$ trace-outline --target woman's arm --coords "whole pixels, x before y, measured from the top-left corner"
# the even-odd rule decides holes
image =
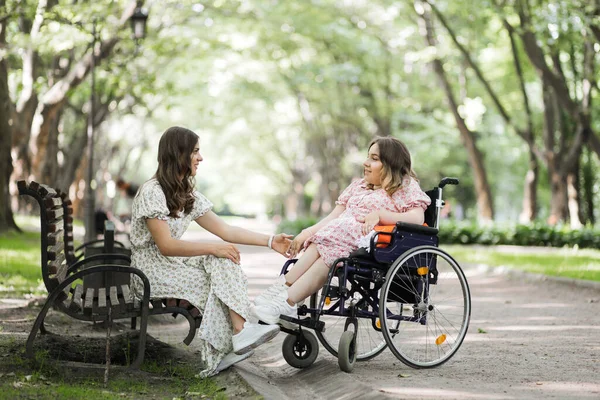
[[[346,207],[342,205],[336,205],[336,206],[329,215],[314,225],[305,229],[311,236],[317,232],[322,228],[328,224],[329,222],[338,217],[345,211]]]
[[[368,234],[376,224],[387,225],[394,225],[395,223],[400,221],[420,225],[424,223],[424,211],[420,206],[403,213],[397,213],[385,210],[380,210],[374,211],[368,214],[363,218],[356,218],[360,222],[364,222],[362,229],[363,236],[364,235]]]
[[[154,219],[146,219],[146,223],[151,234],[161,254],[165,256],[172,256],[187,257],[207,255],[212,255],[222,258],[227,258],[239,264],[240,260],[240,255],[239,251],[233,244],[227,243],[206,243],[190,242],[173,238],[171,235],[167,222],[162,220],[153,218]]]
[[[200,226],[219,237],[225,241],[238,244],[265,246],[269,245],[270,235],[263,234],[227,224],[226,222],[212,211],[206,213],[195,220]],[[284,234],[279,234],[274,236],[271,244],[272,248],[283,255],[289,246],[291,236]]]

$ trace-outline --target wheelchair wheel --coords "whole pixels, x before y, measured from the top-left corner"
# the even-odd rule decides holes
[[[373,358],[382,352],[387,346],[386,342],[381,331],[376,330],[373,325],[378,323],[370,319],[362,318],[358,318],[358,325],[356,341],[356,357],[357,361],[365,361]],[[345,329],[345,322],[346,318],[340,316],[323,314],[319,316],[319,320],[325,322],[325,332],[314,331],[320,342],[327,351],[335,357],[338,357],[338,346]],[[311,296],[310,301],[310,308],[315,309],[319,306],[321,297],[321,290]],[[325,304],[323,308],[324,312],[331,309],[336,306],[337,299],[331,299],[330,304]],[[334,277],[331,285],[338,286],[338,279]],[[316,313],[312,313],[311,318],[317,318]]]
[[[300,335],[287,335],[282,344],[282,353],[285,360],[290,366],[301,369],[306,368],[313,364],[318,355],[319,347],[318,342],[314,334],[304,329]]]
[[[357,358],[356,349],[356,344],[354,338],[354,332],[350,331],[344,331],[341,336],[338,349],[338,364],[341,370],[348,373],[352,372],[355,362]]]
[[[468,328],[471,310],[471,303],[468,283],[462,270],[453,258],[440,249],[430,246],[420,246],[407,251],[398,258],[389,269],[380,294],[380,316],[383,334],[390,349],[397,358],[407,365],[416,368],[429,368],[441,365],[453,356],[462,344]]]

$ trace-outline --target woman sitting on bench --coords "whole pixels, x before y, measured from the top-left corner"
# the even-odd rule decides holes
[[[131,228],[132,266],[143,270],[151,283],[151,298],[177,298],[187,300],[202,312],[202,322],[198,332],[199,340],[198,346],[206,366],[199,376],[210,376],[249,356],[253,348],[273,338],[280,331],[277,325],[261,325],[248,322],[249,303],[246,277],[240,267],[240,252],[233,243],[263,246],[267,246],[282,254],[289,248],[291,236],[283,234],[269,236],[229,225],[211,211],[212,203],[194,189],[194,178],[202,158],[199,151],[199,137],[192,131],[179,127],[173,127],[166,130],[160,139],[158,151],[158,168],[155,176],[142,185],[133,201]],[[227,243],[192,242],[180,240],[192,220]],[[142,287],[140,280],[134,279],[132,287],[137,295],[141,297]]]

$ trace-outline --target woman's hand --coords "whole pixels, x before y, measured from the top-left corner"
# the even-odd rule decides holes
[[[291,258],[295,257],[301,249],[305,241],[313,235],[313,232],[308,229],[304,229],[300,234],[295,237],[291,243],[287,252],[287,257]]]
[[[361,218],[361,216],[357,217],[357,221],[363,223],[362,230],[362,235],[366,235],[379,223],[380,219],[379,211],[374,211]]]
[[[283,255],[287,257],[288,256],[287,251],[290,246],[292,242],[291,238],[294,236],[283,233],[281,233],[274,236],[272,242],[272,249]]]
[[[232,244],[228,243],[221,244],[215,244],[213,250],[212,255],[221,258],[226,258],[232,261],[237,264],[240,264],[240,253],[236,246]]]

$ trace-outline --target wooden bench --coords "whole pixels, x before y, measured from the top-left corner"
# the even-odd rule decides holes
[[[105,225],[106,230],[101,253],[86,257],[82,254],[77,255],[73,243],[73,224],[71,203],[65,195],[45,185],[34,182],[19,181],[17,185],[21,195],[28,195],[36,199],[40,207],[41,249],[41,272],[48,296],[34,323],[26,344],[26,355],[34,359],[33,344],[38,331],[45,335],[44,320],[51,306],[78,320],[99,322],[126,319],[132,319],[132,329],[136,328],[136,318],[140,318],[138,353],[130,368],[138,368],[143,361],[146,342],[147,325],[149,316],[163,314],[183,315],[189,323],[189,331],[183,342],[189,346],[201,322],[201,312],[184,299],[151,299],[151,289],[149,281],[142,271],[129,266],[130,260],[128,255],[114,253],[114,225],[108,221]],[[129,281],[118,284],[111,284],[115,279],[103,279],[104,284],[97,287],[85,287],[84,280],[99,273],[109,278],[115,274],[133,274],[139,277],[143,284],[143,295],[141,301],[130,295],[131,289]]]

